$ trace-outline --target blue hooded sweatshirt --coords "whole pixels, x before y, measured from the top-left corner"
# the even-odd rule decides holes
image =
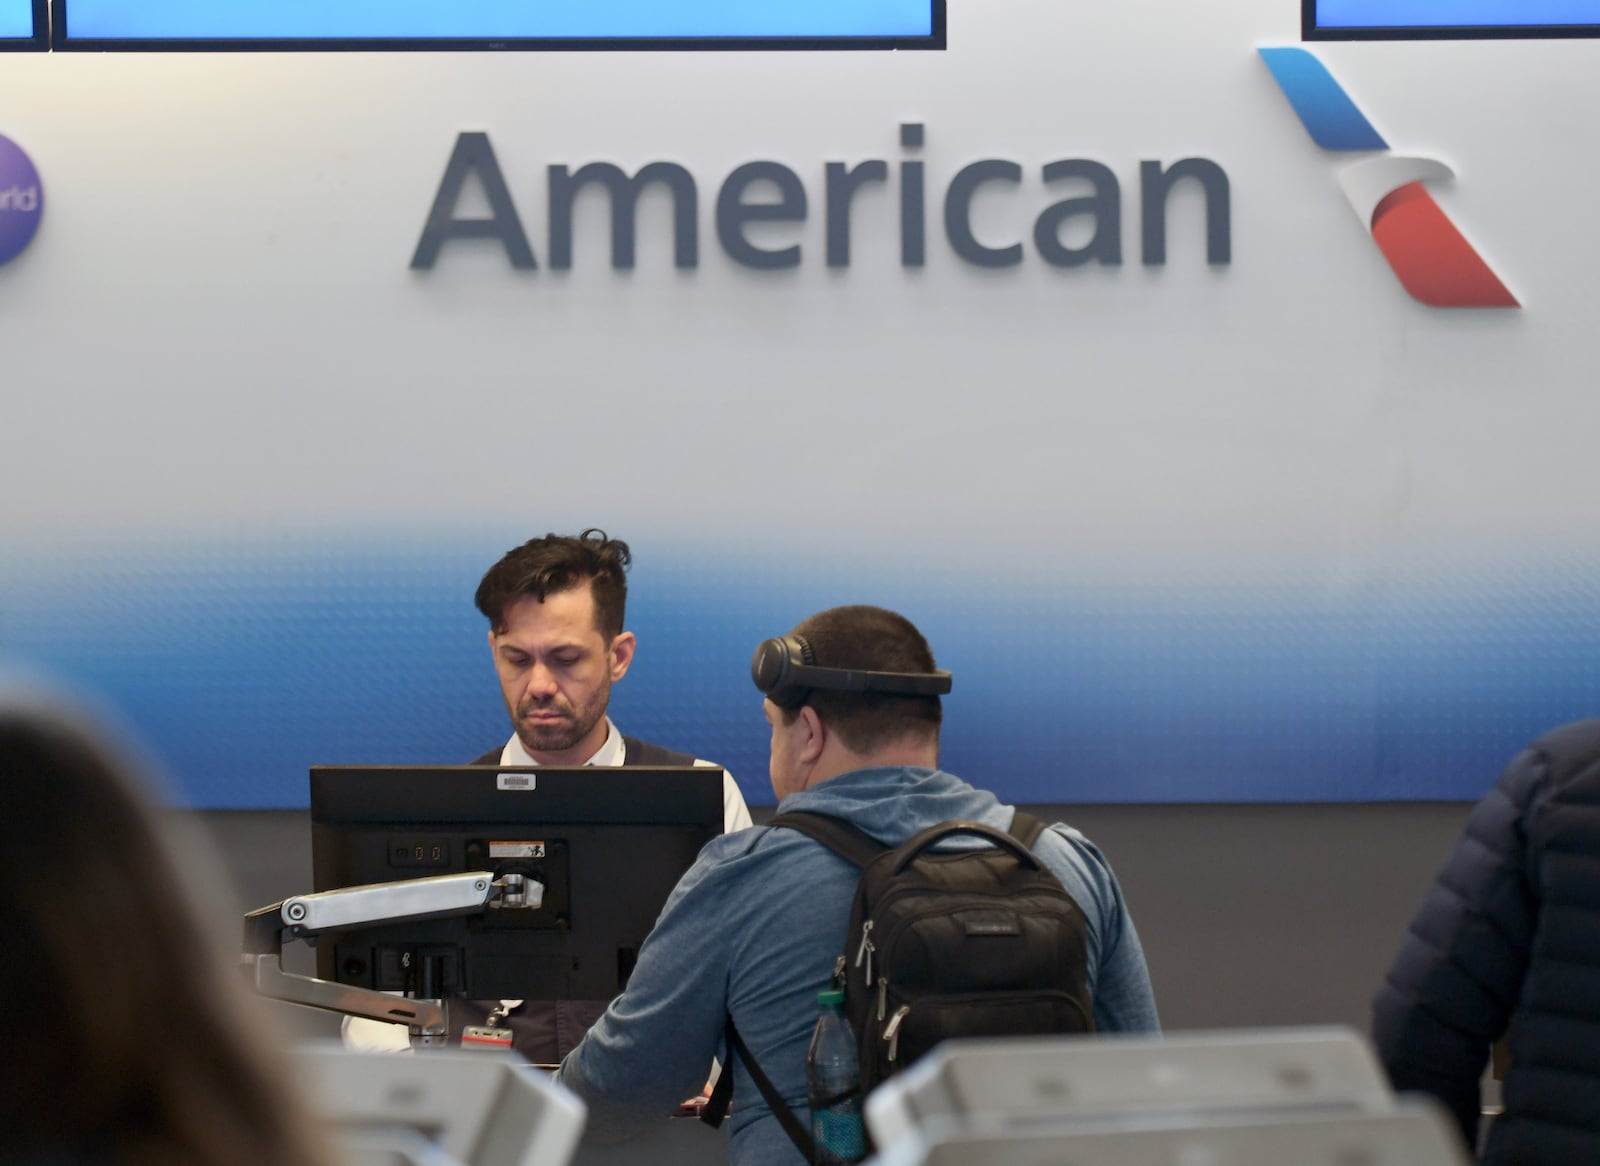
[[[588,1136],[599,1140],[620,1138],[672,1113],[680,1102],[702,1090],[713,1057],[722,1057],[725,1021],[730,1012],[746,1044],[785,1100],[807,1122],[805,1056],[818,1011],[816,995],[827,986],[845,944],[848,916],[860,870],[796,830],[756,827],[712,840],[677,886],[642,949],[626,990],[563,1062],[556,1077],[589,1105]],[[1159,1026],[1142,947],[1113,873],[1099,851],[1078,832],[1059,823],[1042,834],[1033,848],[1086,915],[1088,971],[1097,1029],[1103,1032],[1155,1032]],[[953,819],[974,820],[1004,831],[1010,826],[1015,809],[946,772],[908,767],[866,769],[842,774],[783,799],[778,812],[808,810],[845,818],[885,845],[898,845],[929,826]],[[741,1060],[735,1063],[729,1158],[733,1166],[796,1166],[804,1162],[761,1097]]]

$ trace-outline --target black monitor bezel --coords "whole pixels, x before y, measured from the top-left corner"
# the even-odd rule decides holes
[[[1317,19],[1318,0],[1302,0],[1301,38],[1305,41],[1364,41],[1573,39],[1600,37],[1600,25],[1495,25],[1384,27],[1380,26],[1330,27],[1319,26]]]
[[[310,774],[314,888],[321,891],[353,884],[337,872],[348,869],[354,834],[372,832],[492,837],[512,828],[534,827],[552,843],[591,839],[616,826],[632,841],[661,832],[662,852],[649,861],[657,872],[672,869],[647,888],[630,890],[625,935],[612,934],[612,918],[596,935],[588,908],[573,909],[574,930],[567,933],[545,931],[525,943],[546,962],[556,953],[589,954],[589,963],[571,973],[571,985],[488,996],[517,995],[532,999],[609,999],[621,987],[610,983],[615,964],[597,962],[599,952],[638,951],[672,889],[704,844],[724,832],[724,771],[717,767],[518,767],[483,765],[451,766],[344,766],[312,766]],[[325,933],[316,938],[318,976],[324,979],[372,988],[374,982],[342,974],[335,950],[368,945],[460,945],[463,961],[505,961],[506,946],[520,942],[501,929],[485,936],[483,917],[390,923]],[[597,895],[593,851],[586,856],[581,841],[571,856],[575,899]],[[388,868],[377,880],[357,873],[355,884],[462,872],[462,853],[447,867]],[[532,775],[533,790],[497,788],[499,774]],[[330,833],[343,834],[343,857],[329,851]],[[605,892],[620,884],[608,873]]]
[[[946,0],[930,0],[931,26],[927,36],[861,37],[803,37],[651,38],[603,37],[581,38],[233,38],[211,39],[179,38],[78,38],[67,35],[69,0],[35,0],[41,6],[48,2],[50,10],[49,46],[56,51],[117,52],[557,52],[758,51],[837,51],[944,50],[946,46]]]

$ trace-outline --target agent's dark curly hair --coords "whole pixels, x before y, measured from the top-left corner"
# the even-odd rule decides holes
[[[594,599],[598,629],[610,639],[623,631],[627,590],[625,574],[631,563],[631,553],[625,541],[608,538],[604,531],[590,527],[576,537],[551,534],[531,540],[510,551],[485,574],[475,594],[475,604],[496,633],[505,629],[505,607],[526,595],[543,602],[548,595],[562,593],[588,582]]]

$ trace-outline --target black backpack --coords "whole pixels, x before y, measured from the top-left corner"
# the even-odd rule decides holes
[[[1081,909],[1030,849],[1045,827],[1038,819],[1017,810],[1009,834],[972,821],[950,821],[927,828],[897,848],[886,847],[847,821],[815,812],[794,812],[776,815],[767,825],[799,830],[863,869],[851,910],[846,947],[834,974],[844,988],[846,1013],[859,1042],[862,1095],[948,1037],[1093,1032],[1093,1014],[1086,955],[1087,922]],[[804,1129],[776,1094],[732,1027],[728,1022],[730,1049],[741,1056],[787,1131],[809,1158],[810,1148],[795,1135]],[[931,849],[947,837],[976,834],[993,846],[935,853]],[[709,1107],[719,1119],[727,1104],[714,1095]]]

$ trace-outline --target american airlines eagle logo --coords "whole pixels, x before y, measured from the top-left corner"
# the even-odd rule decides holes
[[[1324,150],[1372,155],[1344,166],[1337,175],[1346,198],[1406,291],[1419,302],[1439,308],[1517,308],[1520,304],[1429,193],[1424,183],[1453,179],[1453,170],[1437,159],[1396,154],[1320,60],[1302,47],[1258,48],[1259,53],[1314,142]]]

